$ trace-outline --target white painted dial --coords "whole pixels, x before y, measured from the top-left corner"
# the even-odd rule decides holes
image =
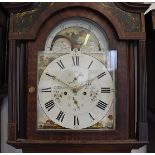
[[[57,124],[63,127],[73,129],[80,129],[89,127],[93,125],[102,119],[106,114],[110,108],[114,97],[114,87],[112,79],[108,71],[104,65],[94,57],[85,54],[79,53],[73,53],[67,54],[59,57],[50,63],[43,72],[40,79],[38,86],[38,91],[39,101],[42,108],[48,117]]]

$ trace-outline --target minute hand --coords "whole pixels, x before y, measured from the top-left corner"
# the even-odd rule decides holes
[[[46,74],[46,75],[53,78],[53,79],[58,81],[64,84],[72,89],[73,89],[70,85],[62,81],[55,76],[51,75],[47,73]]]

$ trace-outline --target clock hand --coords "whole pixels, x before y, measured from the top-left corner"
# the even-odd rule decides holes
[[[46,75],[53,78],[53,79],[58,81],[66,85],[67,86],[73,91],[74,88],[72,87],[68,84],[64,82],[57,78],[55,78],[57,77],[49,74],[50,73],[45,73]]]
[[[73,96],[73,101],[75,102],[72,102],[76,105],[79,110],[80,110],[80,108],[78,104],[78,102]]]

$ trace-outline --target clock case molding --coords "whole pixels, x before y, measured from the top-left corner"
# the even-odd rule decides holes
[[[19,6],[13,3],[13,7],[3,2],[3,6],[8,10],[10,10],[9,27],[9,91],[8,89],[9,97],[8,144],[9,144],[17,148],[22,148],[24,152],[129,152],[134,148],[138,148],[148,143],[147,126],[147,94],[147,87],[146,83],[147,75],[146,67],[145,32],[145,22],[143,13],[148,7],[148,5],[138,4],[134,6],[130,4],[130,9],[125,10],[128,3],[90,3],[64,3],[28,3],[23,3]],[[96,22],[98,24],[104,29],[107,34],[109,41],[111,50],[115,48],[118,52],[118,70],[117,74],[118,78],[118,86],[117,90],[118,94],[116,122],[117,123],[116,130],[112,131],[58,131],[43,131],[41,132],[36,130],[36,96],[37,92],[30,93],[28,89],[32,86],[36,88],[36,74],[37,52],[44,49],[45,42],[48,35],[54,26],[61,21],[72,17],[79,18],[86,18]],[[126,17],[130,20],[134,19],[132,25],[128,26],[125,20]],[[24,12],[21,11],[22,5],[25,10]],[[27,16],[33,18],[28,20]],[[22,26],[18,27],[20,23]],[[27,23],[24,25],[21,23]]]

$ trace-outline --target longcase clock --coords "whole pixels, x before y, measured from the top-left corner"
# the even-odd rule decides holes
[[[22,148],[24,152],[129,152],[134,148],[139,148],[147,143],[146,98],[146,74],[145,51],[145,38],[144,19],[143,12],[146,8],[140,4],[134,6],[130,5],[130,10],[124,11],[128,3],[90,3],[51,3],[33,3],[28,5],[25,12],[19,12],[16,10],[10,17],[9,41],[10,45],[9,58],[10,67],[9,78],[9,106],[8,143],[18,148]],[[141,8],[138,11],[136,7]]]

